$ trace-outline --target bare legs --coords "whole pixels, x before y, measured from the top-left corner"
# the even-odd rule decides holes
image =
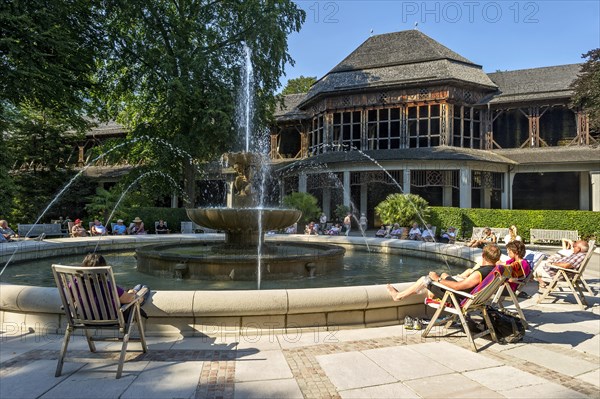
[[[386,288],[388,292],[391,296],[394,301],[399,301],[409,296],[417,293],[425,287],[424,279],[425,281],[425,275],[415,282],[412,286],[401,292],[400,292],[389,283]]]

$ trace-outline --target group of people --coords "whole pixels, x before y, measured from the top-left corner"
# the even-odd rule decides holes
[[[426,292],[427,298],[431,299],[438,298],[443,298],[445,292],[443,288],[433,284],[434,282],[451,289],[467,293],[482,289],[481,284],[498,264],[510,268],[511,277],[508,281],[514,291],[518,285],[518,280],[532,273],[539,284],[539,289],[546,288],[546,281],[552,280],[558,271],[550,266],[557,266],[570,269],[578,269],[585,258],[589,248],[588,243],[582,239],[572,243],[569,252],[560,251],[551,257],[534,270],[532,270],[533,265],[526,259],[526,248],[520,237],[516,237],[516,228],[514,228],[512,240],[509,240],[505,247],[509,258],[505,261],[501,261],[501,250],[496,242],[487,242],[482,249],[482,260],[480,264],[466,270],[460,274],[452,276],[446,273],[439,274],[434,271],[429,272],[427,276],[422,277],[410,287],[400,292],[390,284],[387,285],[387,291],[394,301],[400,301],[409,296]]]
[[[399,223],[394,223],[391,228],[387,228],[383,225],[376,231],[375,236],[382,238],[404,239],[431,242],[435,242],[435,230],[430,224],[426,224],[425,228],[421,229],[416,222],[412,224],[410,229],[400,226]],[[449,227],[447,231],[443,232],[439,239],[440,242],[449,243],[454,243],[456,236],[456,229],[453,227]]]
[[[498,243],[498,238],[490,227],[484,228],[480,237],[471,239],[467,244],[467,246],[475,248],[482,248],[486,245],[490,243]],[[518,234],[517,228],[515,225],[511,225],[508,230],[508,234],[503,238],[505,243],[508,243],[516,240],[518,241],[522,241],[521,237]]]
[[[98,219],[95,219],[89,230],[89,231],[83,227],[81,219],[76,219],[70,231],[72,237],[102,236],[109,234],[108,228],[101,223]],[[111,235],[142,235],[147,233],[147,231],[142,220],[137,216],[128,227],[125,225],[123,219],[118,219],[116,223],[112,227]],[[155,232],[158,234],[166,234],[170,232],[166,223],[164,220],[159,220],[155,227]]]
[[[313,221],[310,222],[306,225],[304,233],[307,235],[339,235],[343,233],[347,236],[349,235],[352,227],[352,220],[353,216],[352,213],[348,213],[344,218],[342,223],[328,224],[328,220],[326,215],[322,213],[319,218],[318,223]],[[366,231],[368,222],[366,215],[363,212],[358,220],[360,228],[363,232]],[[287,228],[285,233],[288,233]]]

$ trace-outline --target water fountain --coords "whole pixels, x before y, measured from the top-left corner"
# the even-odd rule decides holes
[[[165,245],[137,250],[138,268],[142,272],[170,274],[177,278],[250,280],[256,278],[259,290],[261,278],[271,279],[286,276],[313,276],[325,273],[329,270],[342,268],[345,249],[333,245],[308,243],[302,244],[287,242],[264,243],[265,232],[283,229],[296,223],[301,216],[301,212],[293,209],[267,208],[262,206],[259,186],[264,184],[261,174],[268,162],[267,157],[257,152],[251,152],[252,88],[252,70],[249,47],[245,46],[245,65],[243,69],[241,94],[238,106],[240,130],[244,132],[245,151],[225,153],[222,162],[231,176],[231,208],[205,208],[187,209],[188,217],[198,225],[225,233],[225,243],[220,242],[173,246]]]

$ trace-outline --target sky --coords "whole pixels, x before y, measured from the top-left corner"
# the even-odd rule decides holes
[[[582,54],[592,49],[600,47],[600,0],[582,1],[478,1],[466,0],[460,1],[338,0],[334,1],[294,0],[306,13],[306,20],[300,32],[292,34],[288,38],[289,53],[295,61],[295,66],[286,65],[286,75],[280,79],[283,87],[289,79],[305,76],[322,77],[370,36],[415,28],[454,51],[482,67],[485,72],[494,72],[498,70],[512,70],[583,62]]]

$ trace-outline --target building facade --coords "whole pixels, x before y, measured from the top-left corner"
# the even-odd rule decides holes
[[[575,209],[600,211],[600,154],[597,135],[589,130],[587,115],[582,110],[570,108],[571,86],[582,64],[565,65],[487,74],[477,65],[415,29],[371,37],[314,84],[306,94],[287,95],[276,115],[276,123],[271,130],[270,157],[279,178],[281,195],[294,191],[309,192],[317,196],[325,213],[330,216],[337,204],[343,204],[367,215],[374,222],[373,208],[391,192],[418,193],[433,205],[445,206],[514,209]]]

